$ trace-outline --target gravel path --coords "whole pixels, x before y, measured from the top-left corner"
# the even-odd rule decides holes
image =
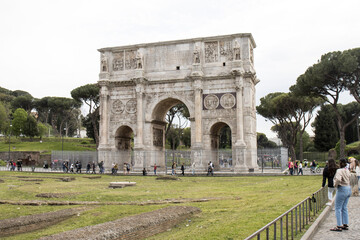
[[[348,207],[349,215],[349,230],[345,231],[339,232],[330,231],[330,228],[336,227],[336,221],[335,212],[333,209],[328,216],[320,226],[317,232],[312,239],[321,240],[360,240],[360,197],[351,197],[349,201]]]

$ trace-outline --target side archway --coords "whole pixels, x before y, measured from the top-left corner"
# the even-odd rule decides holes
[[[130,151],[132,148],[134,137],[134,133],[132,129],[129,126],[123,125],[116,130],[115,137],[115,146],[117,150],[124,151]]]
[[[216,169],[223,168],[228,168],[232,167],[232,145],[233,138],[231,128],[227,123],[223,122],[217,122],[211,126],[209,135],[210,137],[211,160],[214,164]]]

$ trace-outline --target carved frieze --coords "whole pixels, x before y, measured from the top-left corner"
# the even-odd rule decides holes
[[[221,61],[233,61],[233,52],[232,41],[220,41],[219,44],[220,49],[220,53]]]
[[[114,54],[113,65],[113,71],[123,71],[124,69],[124,56],[123,52],[119,53]]]
[[[154,146],[163,147],[163,131],[162,129],[154,128],[153,129],[153,144]]]
[[[204,104],[205,108],[210,110],[215,109],[219,106],[219,99],[216,95],[212,94],[207,95],[204,99]]]
[[[223,95],[222,95],[220,99],[220,103],[223,108],[226,109],[230,109],[234,107],[236,103],[236,100],[233,94],[227,93]]]
[[[219,62],[218,61],[218,42],[216,41],[212,41],[214,42],[206,42],[205,45],[205,63]]]
[[[224,109],[231,109],[236,108],[236,93],[219,93],[215,94],[203,94],[203,110],[207,110]]]
[[[115,100],[114,102],[113,100],[112,108],[112,112],[116,114],[119,114],[123,112],[124,110],[124,105],[121,100]]]
[[[136,99],[131,99],[127,101],[125,108],[126,112],[131,114],[136,113],[137,109],[137,104]]]
[[[127,50],[129,51],[125,51],[125,69],[128,70],[132,69],[136,69],[137,63],[136,57],[137,51],[133,50]]]

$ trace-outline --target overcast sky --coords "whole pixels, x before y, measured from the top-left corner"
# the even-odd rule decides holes
[[[298,76],[327,52],[360,47],[360,22],[359,17],[360,1],[356,0],[335,1],[331,0],[303,0],[299,1],[283,0],[216,0],[197,1],[193,0],[169,1],[161,0],[114,1],[106,0],[63,0],[59,1],[39,0],[0,0],[0,86],[12,90],[26,90],[36,98],[48,96],[70,97],[71,90],[79,86],[97,82],[99,70],[99,54],[97,49],[108,47],[162,41],[240,33],[252,33],[258,48],[254,49],[255,67],[258,77],[261,81],[257,86],[257,101],[269,93],[278,91],[287,92],[289,87],[295,83]],[[276,136],[270,130],[271,124],[258,115],[257,131],[265,133],[270,137]]]

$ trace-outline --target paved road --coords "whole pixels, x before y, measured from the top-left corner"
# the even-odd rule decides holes
[[[335,240],[339,239],[344,240],[360,240],[360,197],[351,197],[349,201],[348,209],[349,213],[349,230],[340,232],[334,232],[329,229],[336,226],[336,221],[335,212],[333,209],[328,216],[320,226],[317,232],[312,239],[317,240]]]

